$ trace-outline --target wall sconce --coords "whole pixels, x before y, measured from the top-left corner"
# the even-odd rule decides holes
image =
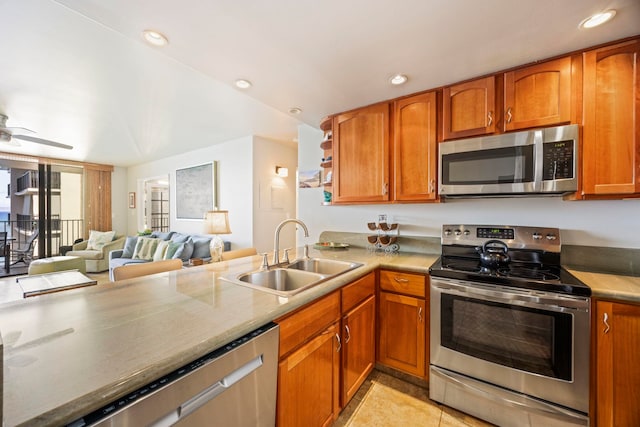
[[[280,177],[288,177],[288,168],[286,167],[276,166],[275,169],[276,175]]]

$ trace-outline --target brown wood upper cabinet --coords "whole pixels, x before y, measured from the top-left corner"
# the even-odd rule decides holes
[[[504,94],[504,130],[507,131],[566,123],[570,122],[571,114],[572,86],[571,82],[572,72],[572,57],[565,57],[505,73]]]
[[[384,202],[390,200],[389,173],[390,158],[389,153],[389,103],[382,103],[338,115],[334,118],[333,129],[333,203]]]
[[[430,201],[436,199],[437,137],[436,110],[436,92],[429,92],[394,101],[393,159],[393,200],[404,202]]]
[[[584,78],[583,101],[584,112],[583,135],[583,194],[587,196],[627,195],[640,193],[640,105],[640,39],[605,47],[584,53]]]
[[[496,129],[496,87],[495,83],[496,77],[488,77],[446,87],[443,90],[443,140],[474,136],[494,133]]]

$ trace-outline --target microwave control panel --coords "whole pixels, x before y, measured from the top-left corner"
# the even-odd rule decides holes
[[[574,177],[574,140],[569,140],[565,141],[543,143],[543,180],[570,179]]]

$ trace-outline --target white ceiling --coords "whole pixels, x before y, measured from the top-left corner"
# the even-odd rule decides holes
[[[253,134],[285,141],[294,139],[300,122],[315,126],[326,115],[485,74],[640,33],[640,0],[249,0],[0,0],[0,112],[9,116],[8,125],[33,129],[40,137],[75,146],[69,151],[21,141],[21,147],[0,146],[2,151],[129,166]],[[578,29],[578,25],[587,15],[609,8],[619,11],[614,20],[594,30]],[[142,29],[155,28],[169,37],[170,44],[164,48],[149,47],[141,40]],[[398,71],[407,74],[411,80],[402,87],[391,87],[387,79]],[[245,92],[232,86],[236,78],[250,79],[254,86]],[[290,106],[303,108],[299,117],[288,114]]]

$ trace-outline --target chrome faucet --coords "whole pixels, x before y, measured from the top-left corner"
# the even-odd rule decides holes
[[[276,227],[274,239],[274,250],[273,261],[272,265],[276,266],[280,263],[279,256],[279,235],[281,230],[285,224],[290,223],[296,223],[300,225],[303,229],[305,234],[305,237],[309,237],[307,226],[300,220],[296,219],[287,219],[283,221]]]

